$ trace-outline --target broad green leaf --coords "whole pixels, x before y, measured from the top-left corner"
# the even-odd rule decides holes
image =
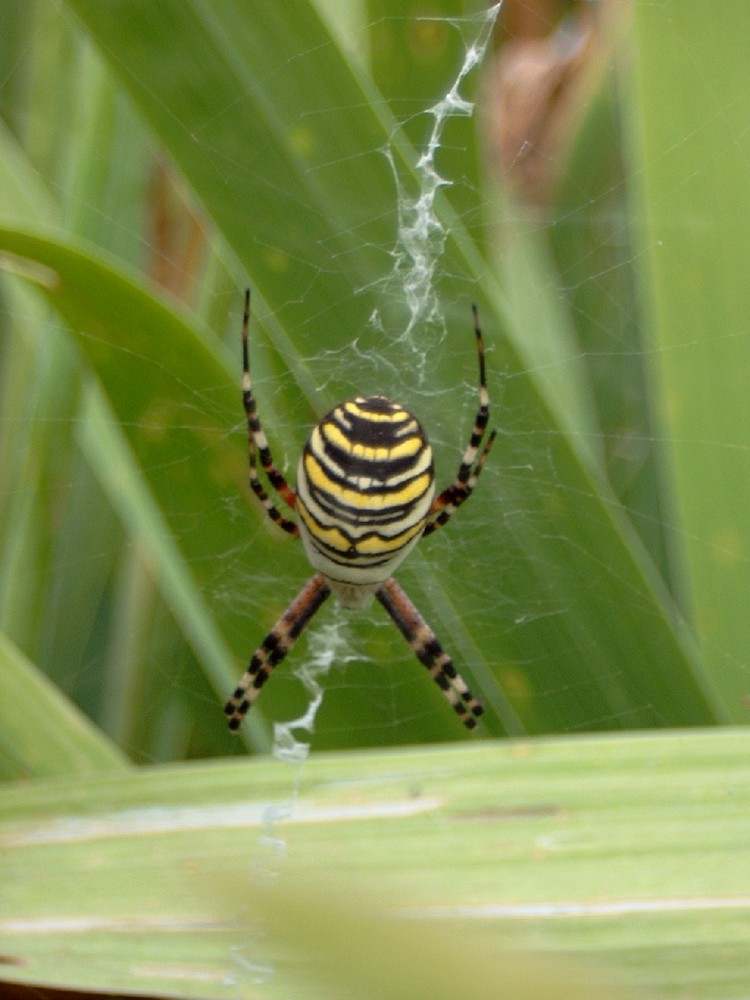
[[[515,973],[538,954],[540,973],[546,960],[574,959],[597,971],[610,997],[617,981],[645,988],[648,995],[736,999],[747,985],[750,891],[748,731],[728,729],[691,733],[546,740],[347,755],[313,755],[304,765],[290,766],[271,759],[144,768],[122,775],[42,782],[0,790],[0,951],[5,979],[48,985],[204,997],[231,995],[274,998],[331,996],[331,985],[317,978],[331,961],[354,990],[352,965],[361,967],[360,986],[377,981],[378,926],[402,927],[418,956],[431,945],[419,943],[427,921],[453,960],[444,971],[449,996],[465,995],[469,981],[489,998],[484,969],[473,980],[471,955],[490,966],[508,950]],[[391,932],[385,932],[381,973],[392,991],[399,982],[399,954]],[[322,885],[327,898],[319,924],[308,914]],[[351,938],[334,928],[351,908]],[[363,942],[363,925],[372,909],[373,936]],[[569,970],[558,974],[560,994],[570,986]],[[501,977],[509,997],[527,996]],[[413,963],[414,989],[420,989],[420,961]],[[433,982],[428,964],[422,985]],[[309,952],[321,948],[320,965]]]

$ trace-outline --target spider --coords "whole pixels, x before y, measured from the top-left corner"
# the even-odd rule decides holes
[[[250,289],[246,290],[242,328],[243,402],[247,420],[250,487],[272,520],[291,535],[300,539],[315,572],[254,653],[224,710],[231,730],[236,731],[275,667],[285,658],[309,621],[332,592],[345,608],[360,608],[375,595],[466,727],[473,730],[483,710],[434,634],[392,574],[419,539],[442,527],[471,495],[497,434],[494,429],[483,443],[489,416],[483,342],[476,305],[472,309],[479,364],[479,406],[473,430],[454,481],[435,497],[432,449],[418,420],[405,408],[382,395],[358,396],[336,405],[313,429],[300,457],[295,490],[276,466],[260,420],[250,378],[248,352]],[[295,521],[282,515],[259,478],[258,461],[271,486],[299,519]]]

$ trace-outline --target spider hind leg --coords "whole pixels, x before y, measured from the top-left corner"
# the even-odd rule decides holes
[[[399,584],[390,577],[375,594],[378,599],[398,628],[417,657],[426,668],[466,727],[471,730],[476,727],[478,718],[483,712],[483,706],[471,693],[466,683],[456,669],[449,655],[445,652],[434,634]]]
[[[261,645],[253,654],[248,667],[224,708],[230,730],[237,731],[244,717],[252,706],[262,687],[276,666],[284,659],[310,620],[330,594],[330,588],[321,574],[315,574],[309,581],[270,631]]]

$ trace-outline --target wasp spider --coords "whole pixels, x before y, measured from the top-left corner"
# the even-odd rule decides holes
[[[479,410],[455,480],[436,497],[432,451],[421,425],[407,409],[381,395],[351,398],[332,409],[312,431],[298,464],[296,491],[275,465],[257,410],[249,373],[248,350],[250,291],[246,292],[242,332],[243,354],[243,400],[248,428],[250,486],[271,519],[289,534],[300,538],[315,572],[254,653],[225,709],[230,729],[236,730],[275,667],[282,661],[318,609],[332,592],[345,608],[361,608],[373,595],[381,603],[467,728],[474,728],[483,710],[432,631],[391,574],[420,539],[445,524],[472,493],[495,438],[493,430],[482,446],[489,415],[482,335],[476,307],[472,306],[479,363]],[[259,478],[258,461],[270,484],[299,520],[290,520],[279,511]]]

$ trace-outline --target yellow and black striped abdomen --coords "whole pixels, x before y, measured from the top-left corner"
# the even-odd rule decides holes
[[[421,535],[434,496],[433,454],[421,425],[406,409],[382,396],[360,397],[339,404],[313,429],[299,463],[297,481],[297,506],[301,532],[310,563],[333,582],[372,588],[387,579]]]

